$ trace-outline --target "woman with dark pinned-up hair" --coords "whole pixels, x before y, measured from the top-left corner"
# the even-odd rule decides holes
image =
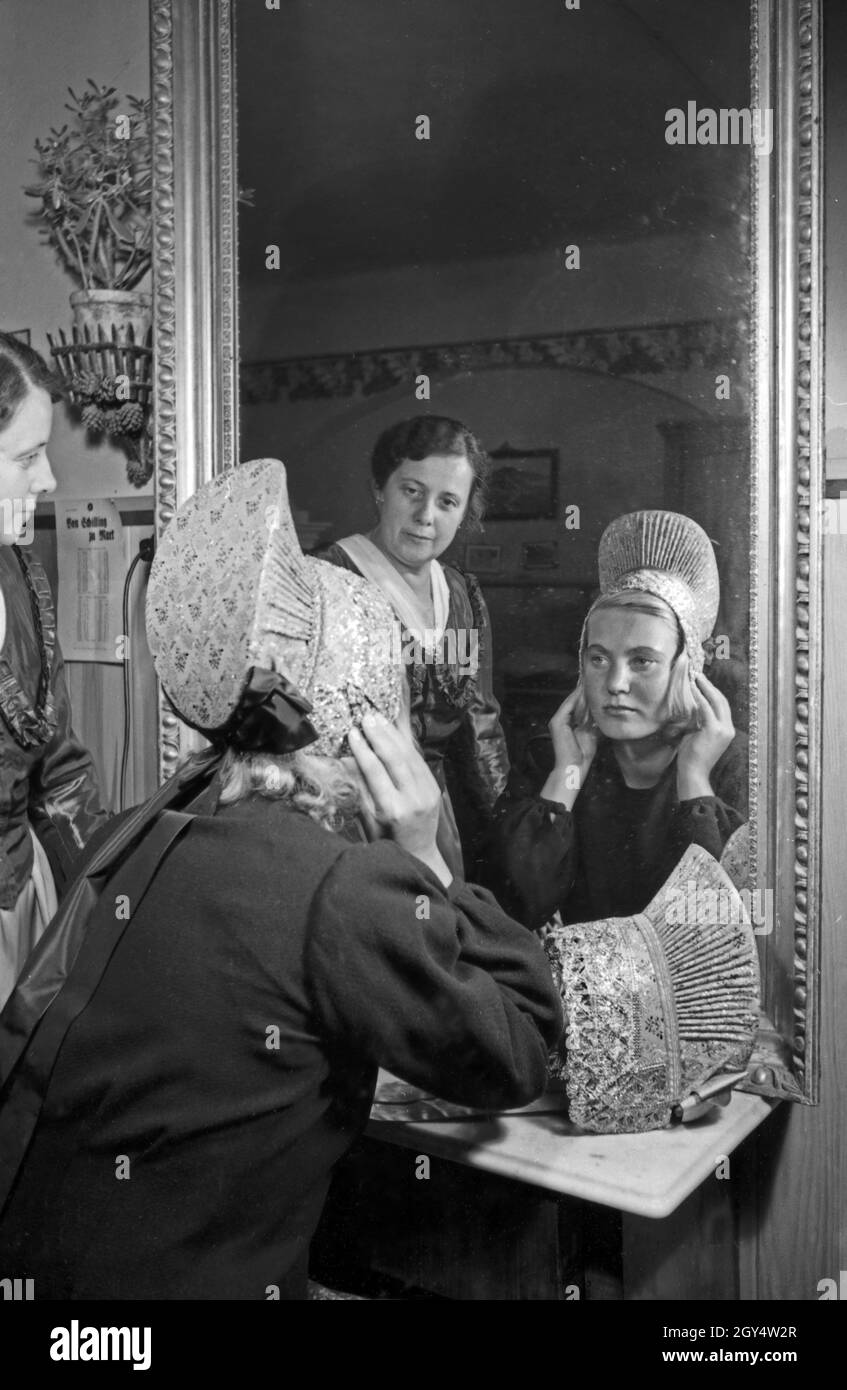
[[[462,525],[477,526],[483,517],[490,466],[482,444],[464,424],[451,418],[425,414],[399,421],[379,436],[371,458],[372,486],[378,514],[377,524],[368,535],[353,534],[318,552],[318,556],[377,583],[390,602],[396,616],[395,647],[409,678],[412,728],[422,752],[443,793],[438,836],[439,848],[454,874],[472,876],[474,849],[489,828],[493,809],[507,782],[509,766],[499,707],[492,690],[491,623],[477,579],[454,564],[439,561]],[[448,787],[460,790],[473,819],[462,843]]]
[[[60,393],[60,385],[41,356],[19,338],[0,332],[0,1008],[11,991],[28,955],[56,910],[56,886],[61,887],[75,859],[104,817],[91,756],[74,737],[61,653],[56,640],[55,612],[46,573],[27,547],[38,497],[55,491],[56,483],[46,451],[52,425],[52,402]]]

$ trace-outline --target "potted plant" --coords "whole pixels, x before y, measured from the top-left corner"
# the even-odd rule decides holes
[[[34,215],[42,225],[47,240],[80,288],[70,296],[76,325],[81,331],[86,324],[94,337],[100,325],[109,336],[111,324],[133,324],[135,342],[143,342],[151,319],[151,295],[135,289],[150,270],[152,237],[152,161],[149,101],[130,96],[122,103],[113,87],[100,87],[91,79],[80,97],[69,88],[71,102],[65,104],[73,119],[35,143],[39,180],[24,190],[40,204]]]

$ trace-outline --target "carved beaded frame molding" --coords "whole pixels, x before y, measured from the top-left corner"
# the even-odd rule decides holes
[[[236,213],[234,43],[231,0],[150,0],[151,72],[153,131],[155,416],[156,446],[155,482],[157,531],[162,532],[178,506],[201,484],[236,461],[238,433],[237,232]],[[159,770],[162,781],[174,772],[181,756],[204,742],[176,718],[160,688],[159,697]]]
[[[751,597],[751,886],[767,893],[774,910],[774,930],[762,940],[763,998],[780,1038],[762,1074],[763,1090],[812,1103],[818,1099],[819,895],[823,478],[822,375],[821,0],[751,0],[752,105],[774,111],[774,146],[770,157],[752,157],[752,517],[750,553]],[[231,0],[150,0],[154,155],[156,512],[159,531],[197,486],[236,461],[238,433],[237,236],[234,46]],[[159,724],[160,775],[171,776],[181,754],[196,745],[161,697]]]
[[[823,238],[820,0],[755,0],[751,8],[752,105],[774,111],[774,148],[770,158],[753,158],[753,354],[751,592],[751,804],[754,820],[753,885],[771,893],[774,926],[761,951],[763,998],[784,1046],[767,1069],[766,1090],[790,1098],[817,1103],[819,1078],[820,804],[821,797],[823,458]]]

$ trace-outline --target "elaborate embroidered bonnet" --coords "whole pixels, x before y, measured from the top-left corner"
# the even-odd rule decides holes
[[[378,589],[355,574],[301,553],[288,502],[285,466],[275,459],[247,462],[204,485],[179,509],[164,534],[152,566],[147,597],[148,638],[156,669],[168,696],[183,720],[207,736],[244,748],[265,746],[278,753],[309,745],[312,753],[334,757],[346,751],[346,735],[370,708],[393,720],[400,710],[402,667],[389,659],[393,612]],[[263,740],[272,722],[281,734],[269,745]],[[255,711],[273,709],[273,721],[253,719]]]
[[[754,935],[741,897],[720,865],[700,846],[690,846],[665,885],[642,914],[550,928],[545,947],[560,984],[567,1020],[564,1052],[551,1059],[551,1074],[566,1081],[571,1119],[586,1130],[602,1133],[633,1132],[665,1127],[681,1104],[717,1074],[745,1069],[757,1030],[759,977]]]
[[[599,580],[602,598],[635,590],[661,598],[670,606],[680,623],[690,661],[692,676],[702,672],[704,663],[703,643],[711,636],[717,615],[719,600],[719,578],[713,548],[707,535],[698,524],[686,516],[668,511],[640,511],[617,518],[603,531],[598,554]],[[586,643],[584,626],[582,646]]]

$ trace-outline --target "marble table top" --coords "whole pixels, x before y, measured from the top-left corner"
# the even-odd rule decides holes
[[[501,1114],[468,1113],[438,1114],[439,1109],[462,1110],[432,1100],[428,1119],[376,1118],[394,1113],[400,1116],[411,1113],[401,1105],[378,1104],[368,1125],[367,1136],[412,1149],[417,1153],[455,1161],[490,1173],[641,1216],[660,1218],[670,1215],[771,1112],[778,1102],[735,1090],[728,1105],[715,1107],[700,1119],[659,1131],[625,1135],[592,1135],[580,1130],[565,1117],[565,1096],[554,1091],[526,1108]],[[376,1098],[393,1092],[401,1102],[405,1084],[382,1072]],[[409,1099],[422,1095],[406,1086]]]

